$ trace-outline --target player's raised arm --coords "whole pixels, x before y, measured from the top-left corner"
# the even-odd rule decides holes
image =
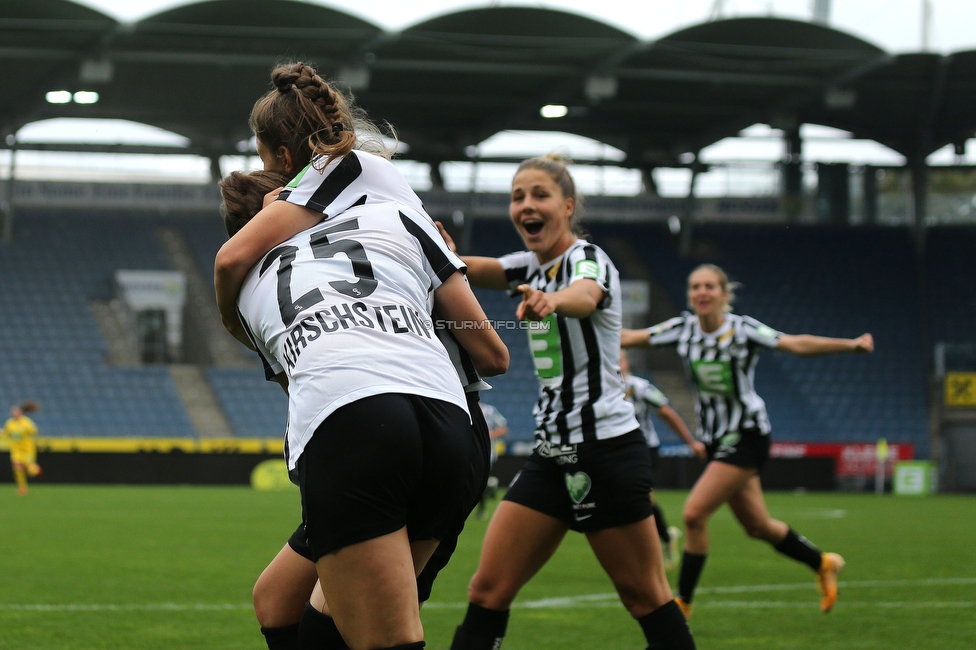
[[[782,334],[775,349],[801,356],[815,356],[847,352],[852,353],[871,353],[874,349],[873,337],[869,332],[858,337],[850,339],[825,337],[805,334],[797,335]]]

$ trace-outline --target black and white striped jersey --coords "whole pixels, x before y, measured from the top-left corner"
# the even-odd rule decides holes
[[[757,429],[767,435],[771,429],[764,401],[755,391],[754,376],[760,348],[776,348],[781,333],[748,316],[727,313],[723,324],[716,332],[706,333],[702,331],[697,316],[686,312],[681,315],[649,328],[649,343],[654,347],[674,345],[684,362],[686,373],[695,386],[698,396],[696,408],[699,419],[698,428],[699,438],[707,444],[729,432],[737,432],[743,429]]]
[[[310,164],[281,192],[278,198],[322,213],[326,219],[356,205],[371,204],[390,201],[405,205],[422,214],[431,222],[419,198],[396,167],[388,160],[382,156],[354,150],[344,157],[333,161],[320,171]],[[492,388],[479,375],[470,356],[457,342],[449,329],[438,327],[436,331],[452,360],[467,392]]]
[[[620,332],[622,319],[619,276],[611,261],[599,247],[578,239],[570,248],[557,258],[541,266],[535,254],[529,251],[514,253],[499,258],[513,294],[521,283],[539,290],[553,292],[566,288],[575,281],[585,279],[596,281],[605,290],[605,298],[591,315],[581,320],[552,314],[538,322],[526,322],[530,347],[540,388],[540,396],[535,407],[536,437],[558,444],[571,444],[615,437],[636,430],[638,426],[632,405],[626,401],[619,366]]]
[[[634,375],[628,375],[624,380],[625,396],[634,406],[636,417],[649,447],[656,448],[661,444],[653,422],[650,417],[652,410],[656,411],[670,402],[662,391],[645,379]]]
[[[291,470],[320,422],[341,406],[372,395],[387,393],[415,394],[453,403],[468,412],[466,400],[452,361],[436,333],[429,312],[429,294],[464,265],[449,249],[427,215],[393,200],[353,206],[274,248],[247,275],[238,302],[242,318],[271,375],[286,372],[289,382],[288,463]]]
[[[344,157],[334,160],[321,170],[314,168],[314,160],[287,185],[279,195],[277,200],[284,200],[324,214],[326,220],[356,205],[391,201],[405,205],[418,212],[426,214],[421,201],[403,176],[389,160],[378,155],[354,150]]]

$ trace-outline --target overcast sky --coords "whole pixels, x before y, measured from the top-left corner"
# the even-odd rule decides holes
[[[504,5],[540,6],[583,14],[615,26],[647,41],[708,19],[720,3],[723,16],[772,15],[804,20],[811,18],[813,0],[599,0],[550,0],[543,2],[460,2],[448,0],[370,0],[306,0],[349,12],[392,32],[442,14],[469,8]],[[133,156],[23,152],[18,157],[18,176],[37,178],[116,178],[121,174],[134,181],[206,181],[210,175],[208,161],[191,156]],[[715,195],[773,193],[777,176],[770,166],[783,156],[782,135],[760,124],[743,132],[744,137],[727,138],[701,151],[702,160],[715,164],[731,163],[732,168],[718,169],[702,178],[703,192]],[[832,0],[831,26],[855,34],[893,53],[922,50],[923,0]],[[53,120],[26,126],[18,134],[20,141],[185,144],[185,138],[143,125],[113,121]],[[556,150],[579,158],[620,158],[622,151],[572,135],[543,133],[501,133],[481,144],[481,155],[530,156]],[[878,143],[850,139],[847,133],[809,125],[805,130],[804,160],[884,165],[903,165],[903,157]],[[976,48],[976,0],[928,0],[931,8],[930,49],[946,53]],[[75,0],[127,23],[182,4],[188,0]],[[583,191],[631,194],[640,190],[639,174],[629,169],[578,169]],[[479,189],[505,190],[512,171],[505,166],[483,165],[476,176]],[[473,177],[469,163],[450,163],[442,169],[450,189],[465,190]],[[687,170],[658,170],[658,181],[665,193],[684,194],[687,186]],[[976,163],[976,141],[970,140],[964,160],[957,160],[949,149],[934,153],[929,161],[940,165],[956,162]],[[426,166],[404,161],[400,166],[418,190],[430,183]],[[255,165],[256,159],[224,159],[224,171]],[[9,173],[9,153],[0,151],[0,177]]]

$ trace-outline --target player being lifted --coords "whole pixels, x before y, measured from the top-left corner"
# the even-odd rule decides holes
[[[621,330],[621,346],[675,346],[698,393],[699,437],[707,445],[709,462],[686,501],[684,512],[686,538],[679,576],[679,606],[690,617],[693,596],[709,551],[707,524],[712,514],[726,502],[748,535],[766,541],[781,553],[809,566],[816,574],[822,595],[821,609],[828,613],[838,599],[837,576],[844,566],[844,559],[836,553],[824,553],[782,521],[771,518],[766,508],[759,476],[769,454],[771,429],[764,402],[754,389],[754,373],[760,349],[769,348],[804,356],[849,352],[873,352],[873,337],[866,333],[853,340],[781,333],[748,316],[732,314],[733,289],[725,272],[715,265],[705,264],[695,269],[688,278],[687,297],[694,314],[686,313],[644,330]]]
[[[287,376],[289,395],[288,460],[300,483],[308,544],[335,625],[348,648],[423,648],[415,577],[452,525],[476,503],[487,458],[472,428],[463,391],[446,350],[432,331],[427,298],[433,291],[446,320],[488,322],[462,275],[463,264],[445,247],[415,194],[388,160],[356,149],[358,125],[347,103],[307,66],[296,64],[274,70],[274,89],[254,107],[252,124],[265,165],[290,157],[294,148],[266,149],[266,130],[305,120],[323,126],[307,139],[315,157],[273,203],[261,211],[221,248],[215,263],[215,283],[220,310],[229,330],[252,341],[272,374]],[[501,342],[489,327],[475,329],[491,348]],[[246,325],[238,322],[237,305]]]
[[[645,379],[634,375],[630,371],[630,363],[625,350],[620,351],[620,367],[625,389],[625,396],[634,406],[636,416],[652,456],[652,468],[656,471],[659,462],[661,442],[650,416],[652,411],[669,425],[679,436],[698,458],[706,460],[706,450],[704,444],[694,438],[679,414],[669,405],[669,401],[662,391]],[[664,552],[666,570],[671,570],[677,565],[678,541],[681,535],[679,528],[668,526],[661,506],[654,500],[652,504],[656,526]]]
[[[323,614],[325,599],[306,538],[306,528],[303,521],[258,579],[253,590],[255,612],[270,650],[298,650],[304,647],[339,648],[346,647],[331,618]],[[221,211],[228,236],[232,236],[261,210],[264,198],[289,182],[292,178],[284,172],[262,170],[249,173],[233,172],[220,182],[222,200]],[[479,391],[489,387],[481,378],[477,368],[494,375],[502,370],[495,356],[474,359],[460,346],[450,328],[438,327],[437,334],[448,353],[462,382],[478,443],[482,448],[482,455],[487,457],[492,435],[483,410],[491,409],[480,402]],[[451,559],[464,524],[463,517],[443,538],[417,578],[418,599],[422,603],[429,599],[435,578]],[[479,485],[487,484],[486,468]]]

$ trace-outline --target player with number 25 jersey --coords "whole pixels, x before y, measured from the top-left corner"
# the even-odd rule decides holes
[[[390,202],[355,207],[275,247],[247,276],[238,301],[243,319],[271,373],[287,373],[290,393],[288,454],[289,469],[293,469],[308,439],[323,420],[341,406],[378,393],[406,393],[442,400],[467,410],[466,401],[451,360],[435,334],[429,313],[428,294],[465,265],[446,247],[429,218],[400,204]]]

